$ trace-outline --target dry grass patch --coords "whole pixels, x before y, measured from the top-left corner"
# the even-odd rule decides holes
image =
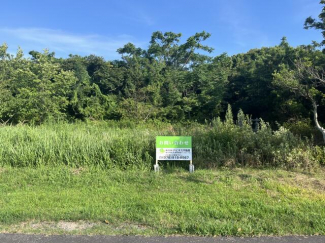
[[[66,233],[72,232],[76,232],[76,233],[90,229],[91,229],[96,226],[100,225],[100,223],[89,222],[83,221],[76,221],[74,222],[68,221],[48,222],[50,221],[40,222],[33,221],[29,221],[27,222],[23,222],[19,224],[11,225],[2,233],[20,233],[33,232],[31,233],[38,232],[44,232],[48,234],[58,232],[63,232],[61,233],[68,232]]]
[[[79,175],[85,171],[86,171],[86,169],[82,167],[78,167],[80,168],[73,168],[71,169],[71,173],[74,175]]]

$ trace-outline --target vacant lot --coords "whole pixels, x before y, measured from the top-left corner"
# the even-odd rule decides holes
[[[198,170],[191,175],[179,167],[169,168],[158,174],[148,171],[136,171],[106,170],[84,167],[76,169],[65,166],[56,167],[22,168],[4,167],[0,169],[0,232],[12,232],[82,234],[114,234],[169,235],[181,234],[190,235],[235,235],[239,236],[264,235],[310,235],[325,234],[325,181],[324,172],[320,169],[316,172],[310,173],[290,172],[282,170],[233,169],[209,170]]]

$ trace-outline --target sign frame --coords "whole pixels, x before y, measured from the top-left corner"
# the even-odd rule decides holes
[[[192,137],[190,136],[156,136],[156,162],[154,166],[154,171],[157,172],[159,171],[159,166],[158,161],[161,160],[186,160],[190,161],[189,167],[189,171],[190,173],[194,172],[194,166],[192,162]]]

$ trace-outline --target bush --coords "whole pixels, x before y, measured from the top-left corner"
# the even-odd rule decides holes
[[[314,154],[313,155],[315,159],[320,165],[325,166],[325,147],[315,146],[314,151],[313,149]]]
[[[282,127],[275,131],[272,130],[268,123],[261,120],[258,131],[254,132],[252,129],[252,123],[249,117],[244,115],[240,110],[238,115],[238,119],[237,123],[232,122],[230,118],[223,123],[219,118],[212,121],[210,129],[205,129],[205,132],[199,131],[194,135],[195,141],[193,150],[197,160],[203,165],[210,167],[221,166],[236,166],[234,165],[259,167],[264,166],[292,168],[301,168],[305,169],[319,165],[319,163],[313,152],[313,148],[308,140],[304,140],[295,135],[286,128]],[[228,117],[232,117],[230,114]]]
[[[299,168],[308,169],[320,165],[325,165],[325,151],[323,147],[313,147],[308,140],[302,139],[283,127],[273,132],[268,123],[261,120],[257,132],[253,132],[251,119],[240,111],[237,122],[234,122],[231,114],[227,114],[227,118],[224,122],[217,118],[205,125],[196,123],[171,125],[171,124],[154,121],[145,123],[133,123],[129,121],[117,122],[93,122],[70,124],[45,124],[37,127],[21,125],[15,126],[0,126],[0,166],[8,165],[18,167],[50,165],[54,166],[64,164],[72,167],[97,166],[104,168],[136,169],[149,170],[155,161],[155,137],[159,135],[180,135],[193,137],[193,158],[196,168],[209,168],[223,166],[280,167],[291,169]]]

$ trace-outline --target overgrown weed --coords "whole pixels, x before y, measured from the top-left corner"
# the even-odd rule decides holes
[[[222,121],[218,118],[209,123],[203,124],[194,123],[185,125],[164,123],[156,121],[136,124],[129,121],[121,122],[103,122],[89,121],[85,123],[70,124],[66,123],[50,123],[38,126],[19,125],[15,126],[0,126],[0,166],[9,165],[15,167],[30,167],[67,165],[73,168],[79,168],[87,166],[94,166],[104,169],[126,169],[150,170],[155,160],[155,137],[159,135],[184,135],[192,136],[193,142],[193,151],[194,163],[197,168],[213,168],[225,166],[231,168],[240,166],[247,167],[273,167],[289,169],[300,169],[308,171],[325,164],[325,151],[323,147],[313,146],[308,139],[302,139],[283,127],[273,131],[267,122],[261,121],[257,131],[253,132],[251,119],[240,111],[237,122],[232,121],[231,109],[227,112],[228,119]]]

